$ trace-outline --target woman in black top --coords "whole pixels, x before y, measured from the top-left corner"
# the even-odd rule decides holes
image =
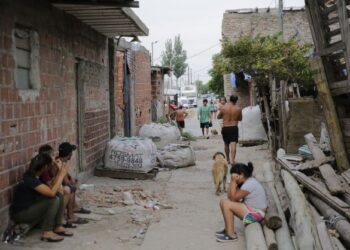
[[[25,173],[15,192],[13,202],[11,206],[11,216],[15,223],[19,223],[28,224],[32,227],[40,223],[43,230],[41,240],[51,242],[63,241],[63,236],[72,236],[72,232],[67,232],[62,226],[63,215],[64,211],[63,202],[63,197],[58,192],[63,180],[68,171],[67,166],[63,164],[60,160],[55,161],[59,170],[52,187],[50,187],[40,181],[39,176],[51,165],[53,160],[49,154],[38,154],[31,160],[29,168]]]

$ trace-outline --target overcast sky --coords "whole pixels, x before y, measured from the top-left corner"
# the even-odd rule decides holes
[[[154,51],[154,64],[160,64],[160,57],[161,53],[164,49],[164,45],[166,40],[180,34],[184,48],[187,52],[188,57],[195,56],[189,59],[187,62],[192,70],[194,78],[201,80],[205,83],[210,79],[207,72],[210,68],[212,55],[220,51],[219,39],[221,39],[221,25],[224,12],[229,9],[254,8],[256,7],[265,8],[269,6],[274,9],[277,0],[246,0],[242,1],[236,0],[139,0],[140,8],[134,10],[149,29],[149,37],[139,37],[143,44],[151,53],[151,42],[159,41],[153,45]],[[292,6],[297,7],[304,6],[304,0],[284,0],[284,7],[290,7]],[[198,55],[196,54],[207,49],[207,51]]]

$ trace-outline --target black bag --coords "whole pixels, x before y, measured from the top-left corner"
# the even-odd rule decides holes
[[[213,126],[212,122],[209,122],[209,127],[212,127]]]

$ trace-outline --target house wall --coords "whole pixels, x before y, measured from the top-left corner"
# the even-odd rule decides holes
[[[116,70],[115,74],[116,86],[116,98],[115,102],[116,108],[116,125],[117,135],[121,137],[125,136],[124,135],[124,110],[123,112],[124,106],[124,98],[123,94],[124,94],[123,84],[124,74],[123,70],[125,57],[123,52],[117,51],[116,54]]]
[[[223,14],[222,29],[222,34],[223,38],[227,38],[233,42],[237,41],[242,36],[255,36],[260,35],[265,36],[274,34],[280,31],[278,22],[277,9],[270,9],[268,13],[266,9],[258,9],[258,13],[254,8],[250,12],[244,13],[240,13],[240,10],[228,10]],[[305,9],[300,10],[284,11],[284,15],[283,32],[284,38],[290,38],[294,37],[300,39],[301,41],[313,44],[313,41]]]
[[[26,169],[31,158],[42,144],[48,143],[56,149],[61,142],[66,141],[77,144],[79,149],[83,151],[83,161],[79,170],[77,153],[73,156],[71,169],[74,176],[80,171],[91,172],[94,166],[101,160],[105,144],[109,136],[109,119],[107,59],[107,45],[106,38],[73,17],[53,7],[47,0],[15,0],[0,2],[0,95],[1,99],[0,112],[0,221],[5,223],[7,216],[7,209],[11,201],[14,186],[20,179]],[[16,24],[31,28],[38,33],[39,67],[39,78],[36,90],[18,90],[15,83],[16,79],[15,73],[16,67],[14,41],[13,32]],[[81,87],[79,91],[83,94],[80,98],[83,102],[82,109],[80,113],[81,117],[83,143],[78,144],[78,112],[77,84]]]
[[[133,53],[134,58],[133,61],[134,69],[132,79],[134,79],[133,83],[133,104],[131,107],[133,110],[132,115],[133,123],[133,130],[132,128],[133,135],[137,135],[142,125],[146,124],[151,122],[151,105],[152,101],[151,90],[151,68],[150,55],[148,51],[144,49],[142,49]]]

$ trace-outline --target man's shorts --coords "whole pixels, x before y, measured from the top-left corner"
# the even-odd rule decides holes
[[[255,222],[260,222],[264,219],[265,215],[265,214],[262,210],[250,207],[249,205],[245,204],[244,204],[246,207],[246,213],[243,219],[244,226]]]
[[[185,128],[185,122],[183,121],[177,121],[177,124],[179,128]]]
[[[238,130],[238,126],[231,126],[229,127],[223,127],[222,130],[222,136],[225,143],[226,144],[230,144],[232,142],[238,142],[238,137],[239,135]]]
[[[200,128],[203,128],[201,129],[205,128],[209,128],[210,127],[209,122],[203,122],[205,123],[200,123]]]

